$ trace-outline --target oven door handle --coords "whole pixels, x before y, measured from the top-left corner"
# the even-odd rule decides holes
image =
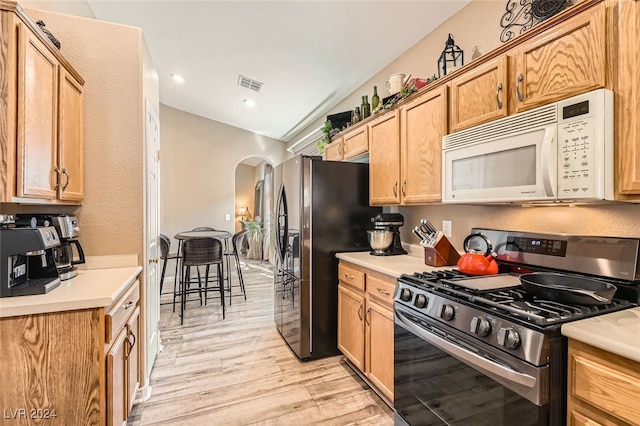
[[[502,378],[529,388],[535,387],[536,383],[536,378],[532,376],[518,372],[473,353],[433,334],[416,325],[405,317],[401,312],[395,310],[396,316],[403,326],[418,336],[442,350],[472,365],[494,374]]]

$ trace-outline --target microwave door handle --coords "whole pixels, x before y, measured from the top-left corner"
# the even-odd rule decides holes
[[[542,181],[546,196],[555,196],[555,191],[554,184],[556,180],[555,176],[556,174],[556,168],[557,150],[554,150],[554,142],[556,138],[556,126],[550,126],[545,128],[545,131],[541,148],[541,157]]]

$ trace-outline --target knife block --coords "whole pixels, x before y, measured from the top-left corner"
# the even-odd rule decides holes
[[[460,256],[458,252],[448,239],[444,236],[442,236],[433,247],[424,247],[425,253],[425,264],[431,266],[455,266]]]

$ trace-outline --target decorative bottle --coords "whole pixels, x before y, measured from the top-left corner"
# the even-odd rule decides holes
[[[355,107],[354,114],[353,112],[352,124],[356,124],[357,123],[361,120],[361,116],[360,107]]]
[[[374,91],[371,102],[371,107],[372,111],[376,111],[379,105],[380,101],[380,99],[377,93],[377,86],[374,86]]]
[[[364,119],[370,116],[370,112],[371,112],[370,108],[370,104],[368,102],[368,96],[366,95],[362,97],[362,104],[361,108],[362,112],[362,118]]]

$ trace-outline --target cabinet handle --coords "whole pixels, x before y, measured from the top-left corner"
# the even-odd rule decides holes
[[[62,175],[63,173],[66,177],[66,180],[64,185],[62,189],[62,191],[65,191],[68,186],[69,182],[69,175],[64,167],[62,170]]]
[[[382,294],[386,295],[390,295],[390,292],[386,290],[379,288],[377,288],[377,291]]]
[[[355,277],[347,273],[344,273],[345,277],[350,280],[353,280]]]
[[[150,258],[149,260],[149,264],[156,264],[158,263],[158,259],[156,258]]]
[[[405,196],[406,196],[406,187],[407,183],[406,178],[403,182],[402,187],[402,195]]]
[[[398,194],[397,189],[398,191],[398,183],[397,181],[394,183],[393,190],[394,195],[396,198]]]
[[[57,165],[54,167],[54,171],[56,174],[56,184],[54,185],[54,189],[57,190],[60,186],[60,170]]]
[[[521,74],[519,74],[517,78],[516,88],[516,92],[518,100],[521,102],[523,101],[524,97],[520,91],[520,81],[521,83],[523,79],[523,75]]]
[[[338,151],[341,158],[344,154],[343,148],[342,144],[338,146]]]
[[[136,343],[136,338],[134,334],[132,333],[128,335],[126,340],[128,344],[128,349],[126,353],[127,360],[132,352],[132,350]],[[133,338],[133,342],[132,340]]]
[[[368,319],[367,320],[367,316],[371,316],[370,315],[371,308],[368,308],[366,312],[365,319],[365,323],[368,325],[370,325],[370,323]]]
[[[503,105],[502,101],[500,99],[500,93],[503,87],[503,85],[502,83],[498,83],[497,89],[496,96],[497,105],[498,109],[502,109]]]
[[[360,320],[362,321],[363,317],[362,316],[362,310],[363,306],[362,303],[361,303],[358,310],[358,315]]]
[[[128,301],[130,302],[126,305],[125,306],[125,310],[130,309],[134,304],[134,302],[132,301]]]

